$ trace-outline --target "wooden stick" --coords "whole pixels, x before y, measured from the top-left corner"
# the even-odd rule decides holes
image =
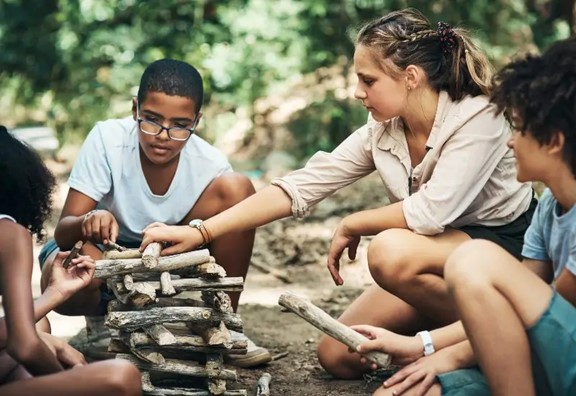
[[[221,354],[216,354],[212,353],[206,355],[206,368],[208,376],[207,382],[210,393],[214,395],[222,395],[226,390],[226,381],[222,379],[216,378],[217,373],[222,370],[223,366],[223,358]]]
[[[142,392],[154,391],[156,389],[155,388],[152,383],[150,377],[150,373],[145,371],[141,373]]]
[[[190,307],[168,307],[164,308],[154,308],[143,311],[118,311],[110,312],[106,317],[105,324],[110,327],[127,331],[149,326],[159,323],[180,322],[191,322],[195,323],[208,322],[215,325],[222,321],[226,324],[227,328],[242,331],[242,321],[239,315],[232,313],[220,313],[208,308]]]
[[[146,267],[143,263],[143,259],[125,259],[103,260],[96,260],[96,265],[95,278],[107,278],[119,275],[153,271],[156,272],[163,272],[205,263],[209,261],[209,251],[206,249],[175,255],[169,256],[159,258],[157,266],[153,268]]]
[[[180,388],[181,387],[171,388],[155,387],[151,390],[143,390],[143,395],[146,396],[212,396],[209,390],[198,389]],[[247,396],[246,390],[227,390],[220,396]]]
[[[176,290],[177,292],[186,291],[242,291],[244,280],[242,277],[229,277],[225,278],[221,278],[208,280],[199,278],[172,280],[172,285]],[[158,281],[152,281],[146,282],[157,290],[161,290],[161,283]],[[119,292],[126,292],[123,283],[119,282],[116,287]],[[135,282],[134,287],[139,284],[144,282]]]
[[[207,304],[204,302],[199,300],[187,298],[181,298],[157,297],[155,301],[144,307],[139,307],[132,305],[129,301],[125,304],[120,301],[116,299],[112,300],[108,303],[108,312],[119,311],[134,311],[153,308],[166,307],[184,306],[201,307],[207,307]]]
[[[135,283],[128,295],[128,301],[131,305],[139,307],[143,307],[155,302],[156,300],[156,289],[148,283],[144,282]]]
[[[196,333],[200,335],[206,344],[212,346],[221,346],[227,349],[232,348],[232,340],[230,331],[228,330],[223,322],[221,322],[216,326],[208,325],[201,323],[196,324],[188,323],[188,327]]]
[[[114,242],[109,240],[106,246],[119,252],[123,252],[127,250],[127,248],[120,245]]]
[[[137,249],[128,249],[123,251],[112,250],[104,251],[103,254],[103,259],[109,260],[128,259],[142,258],[142,253]]]
[[[65,258],[62,264],[65,269],[68,269],[71,264],[71,261],[78,256],[83,245],[83,243],[81,240],[76,242],[70,251],[69,255]]]
[[[172,345],[177,343],[176,337],[168,330],[164,326],[160,324],[153,324],[155,325],[148,326],[143,328],[144,332],[151,338],[159,345],[163,346],[164,345]]]
[[[224,278],[227,274],[225,269],[221,266],[215,263],[208,262],[189,268],[185,275],[191,277],[217,278]]]
[[[216,311],[229,313],[233,312],[231,300],[228,294],[221,291],[203,291],[200,296],[207,306],[214,308]]]
[[[327,334],[351,348],[355,350],[360,343],[368,340],[367,338],[338,321],[310,302],[299,297],[291,293],[284,293],[279,298],[279,304],[288,309]],[[376,364],[382,368],[386,368],[390,365],[391,359],[389,355],[379,352],[371,352],[362,355],[368,360]]]
[[[132,275],[128,274],[125,274],[123,278],[124,287],[129,291],[133,290],[134,282]]]
[[[162,243],[158,242],[151,242],[144,250],[142,256],[142,261],[143,265],[147,268],[155,268],[159,263],[160,253],[163,247]]]
[[[116,358],[127,360],[133,363],[141,370],[159,372],[177,373],[178,374],[195,377],[202,377],[206,378],[208,375],[207,369],[196,362],[173,359],[166,359],[165,364],[153,364],[142,361],[129,354],[117,354]],[[211,373],[215,378],[236,381],[236,371],[226,369],[222,369],[216,372]]]
[[[182,348],[193,347],[189,350],[203,350],[206,348],[213,348],[219,350],[213,346],[208,345],[200,335],[194,334],[187,328],[183,327],[179,330],[169,327],[171,325],[167,323],[168,329],[176,338],[176,342],[170,345],[165,345],[162,347],[173,346]],[[125,344],[134,347],[153,347],[159,344],[146,333],[137,331],[132,333],[120,332],[120,337]],[[239,333],[231,332],[231,338],[232,344],[230,350],[245,350],[247,347],[247,340],[245,336]],[[236,353],[241,354],[241,352]]]
[[[258,381],[257,386],[256,396],[270,396],[270,383],[272,378],[270,374],[266,372],[260,377]]]
[[[174,295],[177,293],[175,289],[172,284],[172,279],[171,281],[170,273],[167,271],[163,271],[160,276],[161,294],[165,296],[169,296]]]

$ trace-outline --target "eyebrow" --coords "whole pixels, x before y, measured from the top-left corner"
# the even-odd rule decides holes
[[[142,110],[142,114],[147,115],[151,115],[161,119],[166,119],[163,115],[150,110]],[[176,117],[178,118],[173,118],[169,120],[173,122],[179,122],[177,121],[184,122],[191,122],[195,121],[191,118],[185,117]]]

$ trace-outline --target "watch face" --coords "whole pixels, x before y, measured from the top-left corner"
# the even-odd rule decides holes
[[[198,219],[194,219],[189,222],[189,226],[196,228],[197,228],[202,225],[202,220]]]

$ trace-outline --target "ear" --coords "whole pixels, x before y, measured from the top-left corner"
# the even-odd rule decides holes
[[[132,110],[133,118],[136,122],[137,118],[137,108],[138,104],[137,99],[138,98],[134,97],[132,99]]]
[[[547,145],[547,150],[549,154],[554,155],[558,155],[562,156],[563,150],[565,143],[565,136],[563,132],[559,131],[556,131],[552,136],[550,141]]]
[[[198,112],[197,117],[196,115],[195,123],[197,127],[203,115],[203,113],[202,112]]]
[[[406,87],[409,91],[419,87],[423,78],[423,70],[415,65],[409,65],[405,70]]]

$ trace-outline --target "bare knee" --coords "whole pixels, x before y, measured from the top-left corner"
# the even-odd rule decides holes
[[[362,373],[358,369],[353,367],[351,363],[352,355],[348,352],[347,347],[332,338],[324,335],[319,342],[317,350],[317,356],[320,364],[326,372],[337,378],[344,379],[356,379],[360,377]]]
[[[445,266],[444,275],[449,291],[454,293],[456,289],[465,289],[472,294],[475,290],[480,292],[491,284],[490,280],[492,272],[497,269],[497,264],[485,260],[486,252],[497,247],[494,243],[484,240],[471,240],[464,243],[455,249],[448,258]]]
[[[126,396],[141,395],[141,375],[138,369],[131,363],[127,361],[119,359],[114,359],[105,362],[105,369],[106,386],[109,390],[110,394],[121,396]]]
[[[231,173],[226,173],[218,177],[211,183],[210,188],[213,189],[216,195],[225,207],[230,207],[243,200],[253,194],[254,194],[255,190],[253,185],[249,178],[239,173],[229,172]]]
[[[420,271],[418,263],[411,260],[410,248],[406,243],[406,235],[412,231],[396,229],[389,229],[378,234],[370,243],[368,249],[368,263],[370,272],[375,281],[384,289],[392,292],[407,282],[410,282]]]

